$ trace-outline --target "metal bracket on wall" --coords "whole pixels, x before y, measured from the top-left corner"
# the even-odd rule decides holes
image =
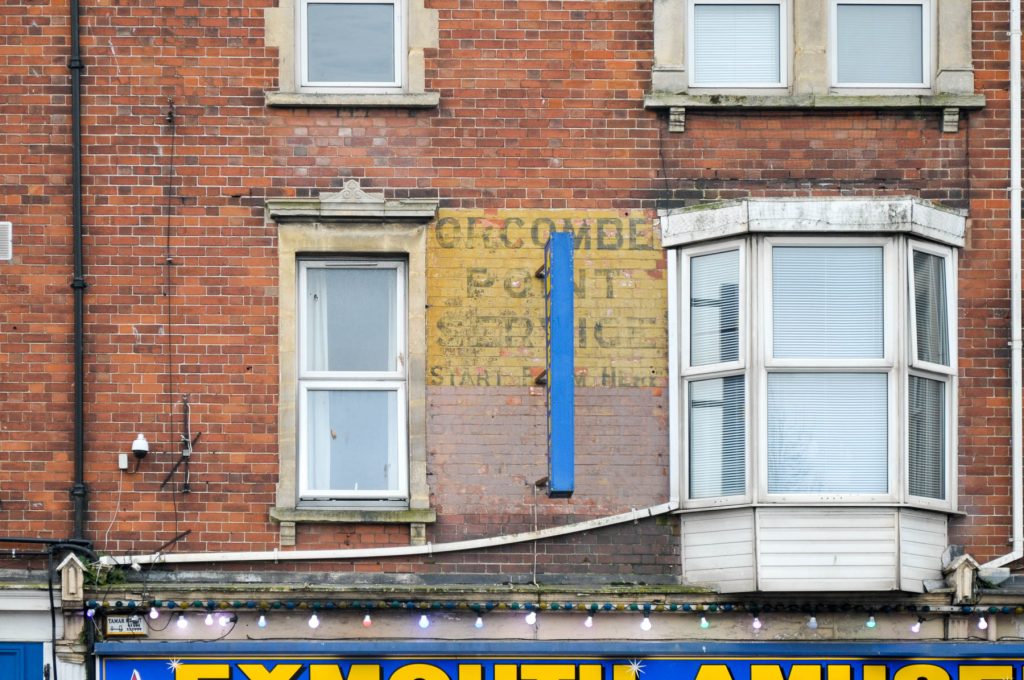
[[[189,464],[194,447],[201,437],[201,431],[192,436],[190,422],[190,404],[188,395],[184,395],[182,399],[183,405],[183,428],[181,438],[181,455],[165,478],[160,487],[162,489],[168,484],[179,468],[183,468],[183,479],[182,492],[187,493],[191,492],[190,483],[190,473]]]

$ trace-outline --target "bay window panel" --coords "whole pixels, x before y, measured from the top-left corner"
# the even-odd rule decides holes
[[[946,439],[946,394],[944,382],[912,375],[909,380],[909,401],[908,405],[909,419],[909,490],[911,495],[941,500],[945,499]]]
[[[396,309],[397,301],[398,271],[392,267],[383,269],[310,267],[307,272],[305,311],[305,360],[307,371],[396,371],[398,334]]]
[[[695,499],[742,495],[746,492],[745,437],[746,420],[745,407],[745,381],[743,375],[689,382],[689,497]]]
[[[913,251],[913,286],[917,360],[949,366],[950,358],[945,258],[927,252]]]
[[[691,258],[690,302],[690,365],[699,366],[738,361],[739,357],[740,307],[739,303],[740,257],[738,249]]]
[[[768,85],[778,84],[782,81],[780,44],[781,38],[781,7],[777,4],[698,3],[693,6],[693,25],[694,85],[718,86],[731,84]]]
[[[924,84],[923,44],[924,18],[922,4],[856,3],[839,3],[836,8],[836,60],[838,84]]]
[[[777,246],[772,249],[772,281],[773,357],[778,358],[882,358],[884,354],[884,252],[882,247],[859,247]]]
[[[883,373],[773,373],[768,375],[767,396],[767,429],[768,492],[775,494],[884,494],[888,492],[888,376]]]
[[[308,390],[307,395],[307,489],[312,492],[400,491],[400,476],[398,433],[398,390],[347,390]]]

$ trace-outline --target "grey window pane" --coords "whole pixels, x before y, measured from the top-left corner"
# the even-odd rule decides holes
[[[911,495],[943,500],[945,496],[945,386],[943,382],[910,375],[909,390],[909,485]]]
[[[690,304],[690,364],[697,366],[736,361],[739,353],[739,252],[734,250],[691,258]]]
[[[395,82],[395,17],[393,4],[349,3],[310,3],[307,7],[306,29],[307,43],[307,76],[310,82],[338,83]]]
[[[922,6],[915,4],[839,4],[837,8],[837,66],[839,83],[866,84],[914,84],[923,82],[923,39]]]
[[[768,489],[770,493],[886,493],[888,489],[888,414],[886,374],[864,373],[777,373],[768,375]]]
[[[745,490],[745,427],[744,376],[729,377],[690,382],[689,389],[689,494],[693,499],[744,494]]]
[[[397,393],[393,391],[365,390],[337,391],[316,390],[308,392],[308,487],[315,491],[354,491],[397,490],[399,477],[397,435]]]
[[[309,370],[322,371],[396,371],[397,343],[396,313],[398,274],[396,269],[312,268],[307,269],[307,284],[304,321],[306,365]]]
[[[917,350],[917,359],[943,365],[949,365],[949,336],[944,258],[929,253],[914,251],[913,256],[914,278],[914,303]]]
[[[694,6],[694,81],[696,85],[722,85],[732,83],[775,84],[780,82],[780,6],[772,4],[699,4]]]

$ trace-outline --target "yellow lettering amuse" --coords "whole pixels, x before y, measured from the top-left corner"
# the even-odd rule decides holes
[[[949,673],[940,667],[930,664],[910,664],[899,669],[894,676],[894,680],[950,680]]]
[[[198,664],[181,666],[176,669],[175,680],[230,680],[231,674],[231,668],[229,664]]]
[[[381,674],[379,665],[373,664],[354,664],[350,666],[349,672],[347,678],[343,674],[341,668],[335,665],[314,665],[310,664],[310,680],[380,680]]]
[[[450,680],[447,674],[442,669],[428,664],[418,663],[403,666],[394,671],[390,677],[390,680]]]
[[[279,664],[269,671],[261,664],[239,664],[238,667],[247,680],[294,680],[300,674],[303,669],[302,664]]]
[[[1013,680],[1014,674],[1013,666],[1007,665],[988,666],[968,665],[963,665],[959,667],[959,680]]]
[[[521,680],[575,680],[576,676],[576,667],[572,664],[523,664],[520,669],[520,676]]]

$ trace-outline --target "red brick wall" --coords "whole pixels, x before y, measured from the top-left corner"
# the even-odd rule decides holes
[[[89,535],[103,551],[150,550],[189,528],[183,550],[264,549],[276,546],[277,532],[266,513],[274,501],[277,464],[276,230],[262,219],[266,197],[315,195],[352,177],[390,197],[430,196],[452,209],[613,209],[651,211],[654,207],[742,196],[911,195],[970,210],[971,223],[961,267],[961,504],[970,516],[956,521],[955,538],[982,560],[1003,552],[1008,531],[1006,2],[974,2],[975,76],[989,103],[953,133],[940,133],[937,112],[688,112],[686,133],[668,133],[664,115],[642,109],[652,56],[652,9],[649,0],[574,3],[551,0],[427,0],[440,14],[440,47],[427,53],[427,86],[442,93],[438,110],[268,109],[262,92],[276,88],[276,54],[264,46],[263,3],[219,0],[83,3],[87,360],[87,480],[90,490]],[[68,27],[65,3],[7,2],[0,4],[0,163],[4,173],[0,217],[15,223],[15,261],[0,264],[0,516],[8,534],[56,537],[70,533],[71,437],[71,351]],[[442,518],[429,537],[438,542],[533,526],[532,484],[543,472],[542,404],[528,400],[520,407],[529,429],[505,427],[488,409],[505,414],[511,391],[431,386],[429,422],[457,419],[463,428],[429,432],[431,499]],[[581,392],[581,420],[605,436],[581,444],[579,473],[591,486],[570,503],[539,500],[541,526],[661,501],[668,482],[649,475],[667,462],[667,397],[646,387],[609,389],[597,385]],[[596,573],[679,569],[673,526],[650,522],[541,546],[543,570],[571,571],[574,561],[553,558],[561,549],[591,555]],[[193,494],[179,497],[159,488],[176,456],[182,393],[191,395],[194,429],[203,433],[192,463]],[[298,547],[399,544],[408,540],[403,528],[301,526]],[[525,548],[434,561],[463,573],[530,573],[533,554]],[[115,461],[138,432],[146,432],[154,452],[135,475],[119,475]],[[640,458],[643,475],[609,477],[605,463],[628,456]],[[637,536],[659,549],[657,566],[646,553],[608,548]],[[501,438],[488,454],[471,446],[485,431]],[[175,134],[165,119],[170,96],[176,104]],[[429,570],[420,562],[379,568]]]

